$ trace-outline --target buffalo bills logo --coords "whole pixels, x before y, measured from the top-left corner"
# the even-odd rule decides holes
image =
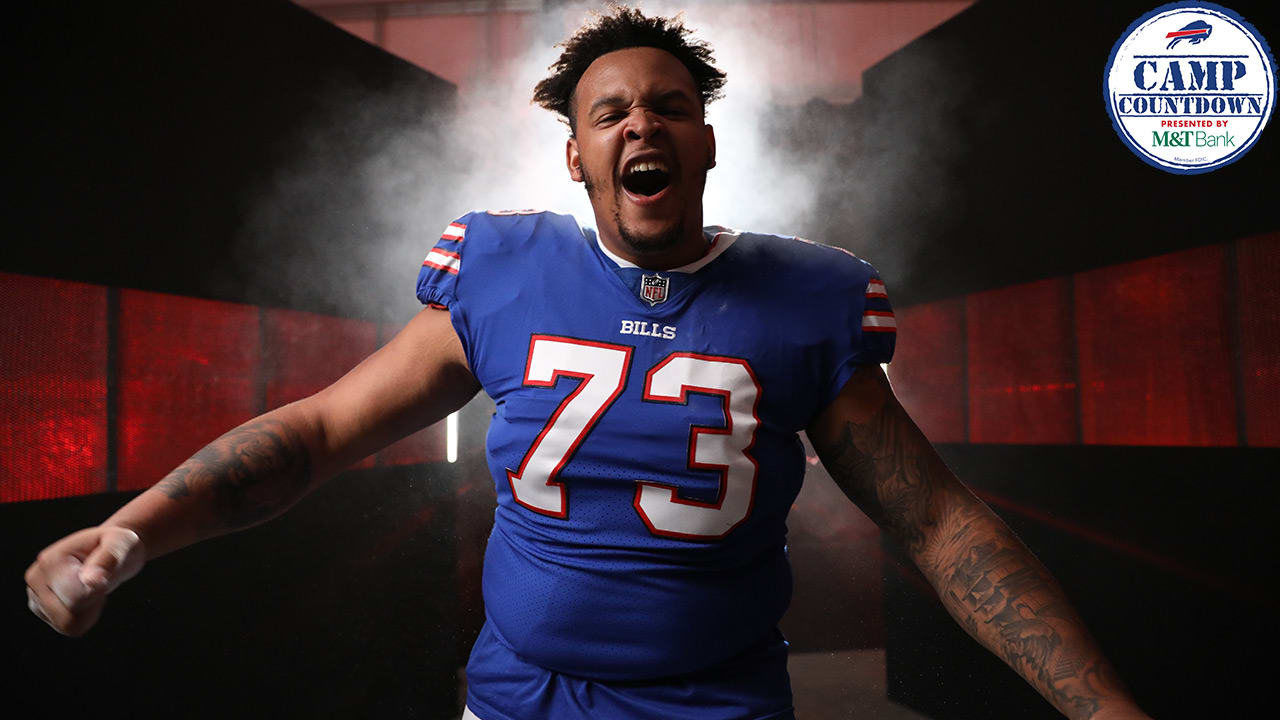
[[[668,296],[669,278],[655,274],[653,275],[642,275],[641,296],[651,307],[666,301]]]
[[[1136,19],[1113,45],[1104,76],[1107,111],[1122,142],[1145,162],[1161,170],[1177,174],[1202,174],[1239,160],[1259,138],[1269,120],[1277,98],[1276,65],[1264,38],[1241,16],[1228,8],[1201,0],[1182,0],[1160,6]]]
[[[1189,40],[1191,45],[1195,45],[1201,43],[1211,35],[1212,29],[1210,25],[1203,20],[1197,20],[1187,24],[1179,30],[1170,32],[1166,35],[1166,39],[1172,38],[1171,42],[1167,45],[1166,49],[1171,49],[1180,42],[1184,40]]]

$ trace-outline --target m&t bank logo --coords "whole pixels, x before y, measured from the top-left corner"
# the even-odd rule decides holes
[[[1239,15],[1225,7],[1205,2],[1176,2],[1159,7],[1135,21],[1113,48],[1105,71],[1104,88],[1108,112],[1122,141],[1145,162],[1166,171],[1181,174],[1201,174],[1239,160],[1257,140],[1269,120],[1277,97],[1275,62],[1263,37]]]

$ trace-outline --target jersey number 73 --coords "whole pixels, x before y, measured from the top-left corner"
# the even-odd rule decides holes
[[[748,517],[753,506],[759,466],[750,453],[759,421],[757,410],[761,388],[749,364],[743,359],[674,351],[646,372],[642,398],[644,402],[685,404],[689,393],[702,393],[720,397],[726,421],[723,427],[691,426],[688,444],[688,468],[720,472],[720,487],[715,503],[681,499],[674,484],[638,481],[633,505],[643,522],[654,535],[693,540],[721,540]],[[552,388],[561,376],[581,378],[579,385],[560,403],[530,447],[516,471],[506,470],[514,500],[528,509],[552,517],[567,518],[567,490],[557,476],[591,430],[622,393],[631,364],[633,347],[580,339],[543,335],[532,335],[524,379],[524,385]]]

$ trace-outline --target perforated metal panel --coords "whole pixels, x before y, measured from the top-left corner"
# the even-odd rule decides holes
[[[1238,282],[1239,344],[1240,368],[1245,420],[1245,434],[1249,446],[1280,447],[1280,232],[1236,242],[1236,259]]]
[[[890,365],[889,376],[895,391],[904,406],[929,439],[934,442],[965,442],[967,438],[965,429],[966,397],[964,299],[960,298],[916,306],[897,311],[898,335],[894,359]]]
[[[1238,445],[1235,393],[1232,380],[1225,245],[1213,245],[1076,274],[1074,291],[1081,388],[1083,442],[1099,444],[1223,446]]]
[[[73,282],[0,273],[0,502],[35,500],[106,491],[107,487],[107,289]]]
[[[969,441],[984,443],[1061,444],[1079,442],[1070,278],[1056,278],[969,295],[966,300]]]
[[[375,350],[377,341],[377,323],[329,316],[308,312],[271,309],[263,312],[265,383],[265,407],[270,410],[314,394],[341,377]],[[372,454],[352,467],[360,468],[375,466]]]
[[[119,352],[119,445],[118,488],[122,490],[148,488],[214,438],[257,415],[261,364],[259,309],[253,306],[131,290],[120,291]]]

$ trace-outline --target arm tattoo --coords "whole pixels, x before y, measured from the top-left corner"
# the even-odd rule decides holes
[[[875,521],[883,527],[914,556],[923,549],[927,530],[935,524],[928,511],[933,490],[932,469],[927,458],[912,450],[900,424],[892,423],[883,408],[866,424],[846,422],[835,441],[820,449],[827,469],[846,494]]]
[[[929,554],[931,567],[928,573],[945,607],[969,634],[996,653],[1069,718],[1089,718],[1100,709],[1103,697],[1124,697],[1127,693],[1053,578],[1016,536],[976,500],[971,506],[953,509],[959,529],[949,536],[940,536]]]
[[[845,494],[901,544],[933,585],[947,610],[970,635],[998,655],[1069,718],[1090,718],[1107,698],[1127,699],[1125,690],[1050,574],[1002,521],[957,481],[896,401],[890,397],[865,423],[845,420],[837,427],[810,436],[830,473]]]
[[[156,489],[175,501],[206,493],[212,493],[216,513],[223,528],[242,528],[258,523],[282,511],[303,494],[312,480],[309,454],[298,433],[287,424],[273,418],[262,418],[233,429],[203,448],[157,484]]]

